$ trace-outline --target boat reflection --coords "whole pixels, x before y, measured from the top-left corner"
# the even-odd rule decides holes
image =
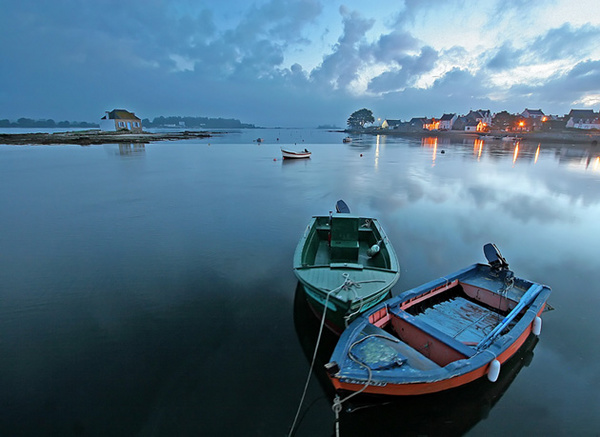
[[[339,422],[340,435],[347,436],[382,435],[401,435],[456,436],[463,435],[486,417],[514,380],[522,368],[529,365],[533,357],[533,351],[538,341],[537,336],[531,335],[516,355],[504,364],[498,380],[493,383],[484,378],[459,388],[436,394],[401,398],[364,395],[357,396],[344,403]],[[312,360],[320,325],[319,321],[307,306],[300,283],[296,289],[294,307],[294,321],[297,335],[309,364]],[[327,398],[333,403],[335,391],[323,367],[328,361],[338,338],[328,330],[323,330],[313,372]],[[332,412],[332,427],[335,420]]]

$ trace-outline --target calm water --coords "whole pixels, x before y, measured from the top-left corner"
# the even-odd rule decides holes
[[[600,359],[598,313],[600,290],[596,282],[600,241],[600,150],[581,151],[566,145],[547,144],[520,146],[462,141],[454,143],[365,136],[342,145],[343,134],[317,130],[245,130],[200,141],[168,142],[136,146],[0,146],[0,435],[164,436],[179,435],[286,435],[292,424],[309,368],[317,327],[299,297],[291,265],[294,248],[311,215],[326,213],[343,197],[354,212],[378,217],[396,248],[403,271],[395,293],[484,259],[482,245],[494,241],[517,275],[550,285],[553,289],[539,342],[534,342],[504,369],[498,384],[483,382],[447,395],[381,404],[371,398],[350,406],[341,414],[341,435],[515,435],[597,435],[600,431]],[[332,393],[319,368],[312,378],[296,432],[297,436],[331,436],[334,432],[334,416],[330,407]],[[311,160],[282,162],[279,147],[293,145],[313,151]],[[334,339],[325,334],[318,362],[326,361]]]

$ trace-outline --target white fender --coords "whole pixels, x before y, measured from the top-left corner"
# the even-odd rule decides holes
[[[538,316],[535,317],[532,328],[532,331],[534,335],[539,336],[541,332],[542,324],[542,319]]]
[[[487,374],[489,381],[494,382],[497,380],[500,372],[501,365],[499,361],[495,359],[490,363],[490,366]]]
[[[380,252],[380,246],[377,244],[372,245],[367,251],[367,255],[372,258]]]

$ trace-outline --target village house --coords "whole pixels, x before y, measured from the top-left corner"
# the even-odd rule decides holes
[[[423,124],[423,129],[432,131],[434,130],[438,130],[440,121],[438,119],[432,118],[430,119],[426,119]]]
[[[483,124],[487,126],[491,125],[492,121],[493,118],[490,110],[482,110],[480,109],[476,111],[470,110],[470,112],[466,115],[467,119],[472,120],[480,121]]]
[[[386,129],[396,129],[402,124],[401,120],[390,119],[386,119],[381,123],[381,128]]]
[[[450,130],[452,129],[454,124],[458,117],[456,114],[443,114],[443,115],[439,121],[439,129],[442,130]]]
[[[566,126],[567,128],[586,129],[586,130],[593,129],[600,129],[600,113],[596,113],[592,110],[571,110],[567,117],[567,121]]]
[[[123,109],[115,109],[112,111],[106,111],[106,114],[100,119],[100,129],[103,131],[113,131],[126,130],[137,133],[142,132],[142,126],[141,119],[139,118],[133,113]]]
[[[530,109],[526,108],[521,114],[521,116],[525,118],[542,119],[546,116],[545,115],[541,109],[535,110]]]
[[[542,125],[546,120],[547,118],[541,109],[533,110],[527,108],[520,114],[523,120],[524,124],[520,126],[527,126],[527,131],[533,131],[542,129]]]
[[[483,130],[483,124],[481,121],[475,120],[470,120],[466,122],[464,129],[467,132],[479,132]]]
[[[425,117],[414,117],[416,118],[412,118],[409,122],[409,125],[412,130],[421,130],[425,129],[425,125],[427,124],[427,120],[429,120]]]

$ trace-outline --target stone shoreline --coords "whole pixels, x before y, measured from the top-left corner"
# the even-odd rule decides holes
[[[158,141],[173,141],[190,139],[205,138],[211,137],[213,133],[207,132],[194,132],[190,131],[178,132],[156,133],[143,132],[141,133],[132,133],[127,131],[121,132],[105,132],[97,130],[90,130],[86,131],[81,131],[46,133],[0,134],[0,144],[11,145],[46,145],[63,144],[86,145],[95,145],[117,143],[137,144]]]

